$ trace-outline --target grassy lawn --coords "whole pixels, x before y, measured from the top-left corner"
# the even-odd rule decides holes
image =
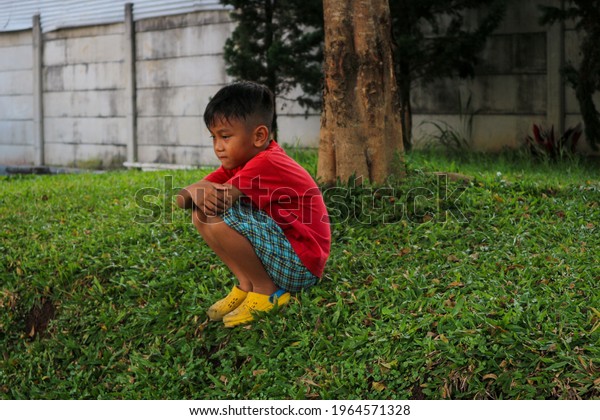
[[[218,323],[206,323],[205,310],[234,284],[231,275],[202,242],[185,212],[173,209],[172,196],[178,189],[205,175],[203,171],[0,177],[0,398],[254,399],[319,398],[335,399],[482,398],[600,398],[600,260],[600,170],[592,163],[537,164],[509,156],[448,158],[418,152],[407,157],[409,175],[405,182],[376,190],[365,188],[330,188],[325,193],[332,217],[333,249],[322,284],[295,296],[290,305],[244,328],[226,330]],[[452,181],[428,173],[442,170],[472,175],[472,182]],[[313,171],[316,161],[307,153],[296,154]]]

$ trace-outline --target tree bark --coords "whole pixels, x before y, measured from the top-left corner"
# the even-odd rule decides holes
[[[321,183],[330,184],[339,179],[344,182],[354,176],[376,183],[383,183],[394,171],[394,160],[402,157],[403,149],[400,106],[392,56],[391,25],[388,0],[324,0],[325,38],[325,53],[324,68],[325,74],[323,110],[321,120],[318,173]]]

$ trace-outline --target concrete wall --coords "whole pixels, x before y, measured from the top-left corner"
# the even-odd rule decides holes
[[[201,118],[210,97],[231,80],[226,74],[222,53],[224,44],[234,27],[227,11],[204,11],[142,20],[131,24],[133,36],[128,37],[127,13],[125,23],[63,29],[42,34],[41,86],[40,91],[43,114],[39,125],[43,142],[43,163],[49,165],[118,165],[134,156],[138,162],[190,165],[215,165],[219,163],[214,155],[209,133]],[[32,80],[32,31],[14,33],[0,33],[0,164],[37,164],[34,144],[34,102]],[[280,142],[314,147],[318,146],[319,114],[306,119],[303,109],[293,102],[279,101]],[[133,154],[127,152],[133,145],[137,146]]]
[[[521,2],[517,7],[513,4],[502,24],[489,40],[473,80],[448,79],[415,89],[413,97],[414,127],[415,142],[427,142],[435,131],[431,121],[444,121],[464,134],[467,117],[474,112],[471,138],[474,148],[480,150],[498,150],[506,146],[515,147],[528,134],[532,124],[546,120],[547,106],[547,29],[537,23],[537,2]],[[470,107],[465,106],[470,99]]]
[[[204,124],[202,117],[204,110],[210,99],[219,89],[232,80],[226,74],[222,53],[224,45],[234,27],[228,13],[223,11],[147,19],[136,23],[137,130],[139,161],[144,162],[176,163],[185,165],[202,164],[219,164],[213,152],[209,133]],[[293,102],[278,100],[278,120],[280,127],[279,142],[314,147],[318,146],[319,114],[307,119],[303,109]]]
[[[37,60],[38,31],[0,32],[0,164],[43,163],[50,165],[75,165],[91,161],[107,165],[130,161],[195,165],[218,164],[201,117],[209,98],[230,79],[226,76],[222,49],[234,26],[227,11],[202,11],[186,14],[132,21],[131,14],[121,23],[59,30],[41,34],[42,56]],[[564,60],[577,62],[579,41],[573,28],[541,27],[537,22],[537,3],[512,1],[506,19],[490,40],[474,80],[442,80],[428,86],[416,86],[413,92],[414,138],[423,145],[436,130],[431,122],[443,121],[459,131],[467,131],[466,122],[472,114],[472,146],[479,150],[498,150],[506,146],[518,147],[530,132],[533,123],[553,124],[560,129],[581,122],[578,104],[571,89],[562,85],[560,67]],[[294,102],[278,100],[279,142],[317,147],[319,135],[319,114],[306,117],[304,109]],[[544,0],[556,5],[561,0]]]
[[[278,140],[281,144],[296,145],[303,147],[318,147],[319,143],[320,121],[320,113],[316,113],[312,109],[307,116],[305,108],[302,108],[297,102],[280,98],[277,102]],[[285,97],[294,98],[300,95],[301,91],[297,89],[287,93]]]
[[[547,127],[554,126],[557,132],[582,122],[578,104],[573,89],[563,83],[560,69],[565,62],[579,62],[579,37],[572,27],[563,28],[558,24],[551,27],[539,25],[539,4],[560,6],[560,0],[548,0],[537,2],[522,2],[511,0],[509,4],[506,17],[494,34],[490,37],[474,79],[469,80],[451,79],[441,80],[426,86],[417,86],[413,93],[414,139],[417,146],[434,143],[437,131],[432,123],[447,123],[459,132],[467,133],[467,120],[472,116],[472,145],[475,150],[497,151],[507,147],[518,147],[524,144],[525,136],[532,134],[532,124],[542,124]],[[590,152],[583,137],[579,144],[582,151]],[[600,105],[600,95],[596,95],[596,103]],[[470,99],[470,107],[465,106]]]
[[[567,27],[565,33],[565,59],[567,63],[571,63],[576,67],[578,67],[581,60],[581,57],[579,53],[579,46],[581,42],[579,34],[571,27]],[[565,93],[565,112],[566,126],[570,127],[582,122],[579,106],[579,104],[576,98],[574,89],[567,87]],[[600,111],[600,92],[597,92],[593,98],[597,110]],[[589,147],[585,142],[581,141],[581,149],[590,152]]]
[[[136,26],[136,69],[139,160],[143,162],[153,162],[187,164],[218,164],[213,152],[209,133],[204,124],[202,116],[210,97],[228,81],[222,56],[223,46],[233,28],[227,12],[207,12],[164,18],[150,19],[138,22]]]
[[[0,163],[6,162],[21,163],[28,162],[33,159],[33,82],[32,63],[33,59],[32,46],[32,32],[28,31],[0,34]]]
[[[123,52],[123,24],[61,30],[45,34],[43,54],[43,107],[44,117],[45,163],[53,165],[73,165],[88,161],[101,161],[106,165],[125,160],[126,152],[126,142]]]

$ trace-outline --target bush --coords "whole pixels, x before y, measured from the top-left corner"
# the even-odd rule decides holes
[[[578,141],[582,133],[581,124],[567,129],[561,136],[557,138],[554,133],[554,127],[547,129],[534,123],[533,128],[533,136],[527,136],[526,141],[529,151],[534,156],[555,160],[574,155],[575,153]]]

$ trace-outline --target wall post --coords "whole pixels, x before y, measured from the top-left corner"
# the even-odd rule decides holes
[[[128,2],[125,6],[125,20],[124,24],[125,30],[125,57],[124,61],[125,69],[125,84],[126,106],[127,113],[126,117],[127,123],[127,161],[131,163],[138,161],[137,126],[137,99],[136,76],[136,53],[135,30],[135,24],[133,18],[133,4]]]
[[[33,15],[33,26],[32,30],[33,40],[33,66],[32,70],[33,76],[33,121],[34,125],[33,130],[33,136],[34,154],[33,161],[35,166],[41,166],[45,164],[45,157],[44,150],[45,146],[44,137],[43,93],[43,40],[40,15]]]
[[[558,137],[565,131],[565,82],[562,73],[562,69],[565,62],[565,24],[561,21],[549,26],[547,30],[547,112],[547,124],[553,126]],[[564,10],[564,0],[560,0],[560,7]]]

